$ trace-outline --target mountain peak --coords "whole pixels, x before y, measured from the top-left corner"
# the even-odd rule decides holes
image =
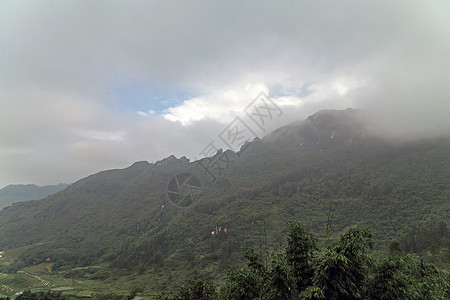
[[[155,164],[161,166],[174,164],[181,163],[189,163],[190,161],[189,159],[184,156],[183,156],[178,159],[175,155],[171,155],[161,160],[156,162]]]
[[[133,163],[130,167],[139,167],[144,166],[148,166],[151,164],[147,161],[137,161]]]
[[[356,137],[361,135],[367,126],[367,122],[362,117],[361,110],[349,108],[342,110],[323,110],[311,115],[303,121],[296,121],[286,126],[280,128],[276,130],[265,139],[273,142],[274,140],[287,139],[296,142],[301,146],[312,145],[320,145],[328,144],[332,141],[334,142],[339,141],[349,143]],[[320,149],[324,148],[320,146]]]

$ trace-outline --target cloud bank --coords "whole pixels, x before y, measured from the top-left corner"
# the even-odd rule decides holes
[[[63,1],[4,1],[0,4],[0,187],[12,183],[28,183],[45,184],[74,181],[93,172],[111,168],[124,167],[137,160],[155,161],[171,154],[194,157],[237,116],[245,116],[244,109],[261,91],[267,93],[284,112],[283,116],[272,123],[270,129],[301,119],[321,109],[363,108],[371,111],[373,117],[397,135],[426,135],[450,132],[450,86],[447,79],[450,68],[450,1],[424,1],[368,1],[289,1],[281,3],[273,1],[256,1],[216,3],[209,1],[184,2],[136,1]]]

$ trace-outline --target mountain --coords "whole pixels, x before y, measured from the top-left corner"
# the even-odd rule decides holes
[[[0,209],[10,205],[16,202],[23,201],[36,200],[44,198],[61,190],[62,190],[69,185],[60,183],[61,184],[55,185],[37,186],[33,184],[23,185],[9,185],[1,189],[0,190]]]
[[[370,229],[374,233],[376,253],[385,253],[392,242],[397,242],[402,249],[445,267],[450,261],[448,224],[450,211],[450,137],[438,137],[398,140],[386,139],[377,133],[358,110],[347,109],[342,111],[321,111],[303,120],[278,129],[262,139],[246,143],[238,153],[219,150],[214,156],[191,162],[171,156],[156,163],[137,162],[125,169],[103,171],[85,178],[42,200],[17,203],[0,211],[0,249],[16,253],[15,261],[4,267],[3,272],[14,272],[40,264],[51,263],[53,272],[59,276],[85,278],[119,287],[127,282],[144,285],[151,292],[177,285],[188,276],[202,276],[220,280],[226,272],[227,267],[239,264],[243,257],[242,247],[246,245],[260,250],[281,248],[284,244],[283,231],[288,221],[298,221],[326,243],[350,227],[358,226]]]

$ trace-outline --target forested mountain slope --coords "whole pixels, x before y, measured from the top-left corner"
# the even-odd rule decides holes
[[[397,241],[403,250],[417,253],[424,259],[445,266],[450,261],[448,224],[450,212],[450,139],[446,137],[400,140],[385,139],[371,131],[358,110],[340,111],[322,111],[301,122],[297,122],[281,128],[260,140],[255,140],[236,154],[230,151],[218,152],[215,157],[193,162],[172,157],[156,163],[138,162],[125,169],[104,171],[80,180],[64,190],[43,200],[15,204],[0,212],[0,247],[5,250],[30,245],[14,264],[15,269],[51,260],[55,269],[63,272],[70,267],[107,263],[109,267],[94,274],[95,278],[112,279],[134,273],[154,275],[151,285],[156,289],[181,281],[188,274],[220,278],[228,266],[239,263],[243,257],[241,247],[247,244],[262,249],[284,247],[284,239],[281,233],[288,221],[297,221],[324,241],[328,237],[333,239],[349,227],[357,226],[370,229],[375,237],[375,250],[383,253],[392,241]],[[226,165],[214,179],[200,166],[219,158],[223,162],[227,157]]]

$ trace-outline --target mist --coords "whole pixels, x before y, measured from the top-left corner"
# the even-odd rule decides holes
[[[263,91],[284,111],[281,117],[273,120],[264,131],[256,132],[260,137],[279,127],[304,118],[322,109],[360,108],[367,112],[371,122],[381,127],[380,131],[391,137],[419,138],[450,133],[450,89],[447,78],[450,67],[450,3],[446,1],[401,1],[385,3],[377,1],[331,3],[327,1],[290,1],[282,5],[271,1],[214,3],[207,1],[188,3],[178,1],[167,3],[152,1],[65,2],[37,1],[30,3],[15,1],[2,1],[0,9],[0,186],[16,183],[52,184],[60,182],[71,182],[100,170],[125,167],[138,160],[156,161],[172,154],[194,158],[236,117],[245,117],[245,108]]]

